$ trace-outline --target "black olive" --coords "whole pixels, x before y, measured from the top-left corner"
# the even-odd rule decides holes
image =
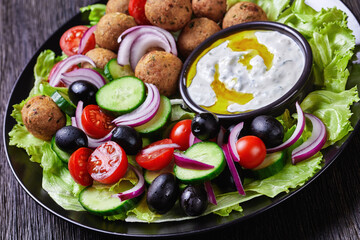
[[[174,175],[170,173],[164,173],[155,178],[151,184],[148,189],[147,196],[147,203],[150,210],[159,214],[163,214],[169,211],[174,205],[179,195],[179,187]]]
[[[192,121],[191,128],[194,135],[194,136],[203,141],[208,140],[217,136],[220,130],[220,124],[218,119],[217,116],[211,113],[201,113],[196,115]]]
[[[212,180],[220,189],[221,191],[226,192],[230,192],[237,191],[237,189],[234,180],[230,171],[228,167],[226,167],[219,176]],[[238,173],[241,181],[243,184],[245,176],[244,171],[239,164],[235,163],[236,168]]]
[[[96,93],[98,89],[95,85],[89,82],[83,80],[79,80],[74,82],[69,86],[68,93],[70,99],[76,106],[79,100],[83,101],[85,107],[86,106],[92,104],[96,104]]]
[[[76,150],[81,147],[87,147],[88,145],[88,140],[86,135],[81,129],[71,126],[65,126],[57,131],[55,135],[55,142],[58,148],[62,150],[71,154],[72,153]]]
[[[252,122],[250,127],[252,135],[254,135],[260,138],[264,143],[267,148],[275,147],[275,146],[279,145],[283,142],[284,134],[284,129],[281,123],[275,118],[271,116],[263,115],[256,117]]]
[[[205,190],[203,185],[190,185],[186,187],[182,193],[180,200],[180,205],[183,210],[187,215],[192,216],[198,216],[202,214],[206,209],[208,205],[208,196],[206,190]]]
[[[111,140],[115,142],[121,146],[128,155],[134,155],[138,153],[138,152],[142,147],[142,139],[140,135],[134,128],[127,126],[118,126],[112,131],[112,135]]]

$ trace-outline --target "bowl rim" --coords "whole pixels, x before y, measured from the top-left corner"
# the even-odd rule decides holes
[[[186,78],[189,68],[198,55],[206,48],[217,40],[233,34],[234,33],[249,30],[270,30],[279,32],[286,35],[295,41],[303,52],[305,58],[305,62],[302,74],[292,88],[285,93],[282,97],[267,105],[257,109],[245,112],[234,114],[222,114],[214,113],[219,119],[232,120],[248,119],[260,115],[264,112],[269,109],[277,108],[287,101],[305,85],[311,74],[313,62],[313,54],[310,45],[303,35],[293,28],[278,22],[264,21],[255,21],[253,22],[248,22],[235,25],[221,30],[208,38],[195,48],[185,61],[182,68],[179,79],[179,88],[181,96],[187,106],[193,111],[198,113],[205,112],[209,112],[209,111],[201,107],[192,100],[187,90],[186,82]]]

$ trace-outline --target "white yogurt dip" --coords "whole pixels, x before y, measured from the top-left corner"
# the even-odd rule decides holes
[[[200,106],[208,107],[212,106],[219,100],[217,95],[212,86],[216,74],[218,80],[224,84],[227,89],[240,93],[252,94],[253,98],[244,104],[234,103],[230,103],[226,109],[229,113],[243,112],[261,108],[279,99],[293,87],[300,77],[303,71],[305,63],[305,58],[303,52],[294,40],[287,36],[276,31],[254,31],[258,43],[264,45],[269,53],[273,54],[271,65],[270,67],[266,65],[263,58],[259,55],[248,55],[253,51],[251,48],[244,51],[233,51],[229,46],[230,41],[235,40],[227,40],[210,50],[197,61],[196,68],[196,73],[188,89],[189,94],[193,101]],[[250,56],[250,60],[244,65],[241,61]]]

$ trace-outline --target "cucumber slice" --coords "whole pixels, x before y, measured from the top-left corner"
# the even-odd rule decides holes
[[[167,97],[163,96],[161,96],[159,109],[158,110],[155,116],[148,122],[140,126],[134,128],[137,131],[144,136],[152,135],[165,126],[171,115],[171,105],[170,101]]]
[[[72,117],[73,116],[75,116],[76,107],[71,101],[68,96],[66,96],[63,92],[57,91],[55,91],[51,96],[51,97],[53,100],[62,111],[66,114]]]
[[[270,153],[272,154],[267,154],[263,162],[257,167],[253,169],[252,170],[253,175],[258,179],[262,179],[267,178],[281,171],[285,165],[285,151],[279,151],[281,152]]]
[[[168,164],[165,168],[156,171],[146,170],[145,168],[144,177],[145,181],[150,185],[155,178],[160,175],[164,173],[173,173],[174,164],[173,160],[172,162]]]
[[[117,63],[117,59],[115,58],[116,59],[112,59],[105,65],[104,70],[104,74],[109,81],[120,78],[126,76],[134,76],[134,73],[129,65],[122,66]]]
[[[135,77],[128,76],[117,79],[110,82],[101,87],[96,94],[96,100],[99,106],[104,110],[109,111],[116,115],[124,114],[132,111],[142,104],[145,99],[145,86],[143,82],[139,79]]]
[[[216,177],[224,170],[225,166],[225,158],[222,150],[216,143],[210,142],[200,142],[193,145],[188,149],[184,153],[186,156],[201,162],[215,166],[214,168],[207,170],[200,170],[188,169],[180,167],[175,164],[174,171],[175,175],[178,179],[184,183],[188,183],[190,184],[208,181]]]
[[[98,189],[94,187],[88,187],[81,191],[79,197],[79,201],[82,206],[88,211],[94,214],[104,216],[109,216],[117,214],[125,213],[135,207],[140,200],[142,195],[138,197],[130,199],[124,201],[120,201],[120,199],[116,197],[111,196],[117,193],[113,191],[108,191],[108,189]]]
[[[56,144],[55,140],[55,136],[54,136],[51,141],[51,147],[52,149],[60,159],[61,160],[66,163],[68,163],[69,159],[71,155],[69,153],[65,152],[58,148],[58,146]]]

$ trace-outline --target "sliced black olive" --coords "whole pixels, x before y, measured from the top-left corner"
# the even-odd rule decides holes
[[[55,135],[55,142],[58,148],[70,154],[74,152],[76,150],[81,147],[87,147],[88,145],[88,139],[86,135],[81,129],[71,126],[65,126],[57,131]]]
[[[83,80],[79,80],[74,82],[69,86],[68,93],[70,99],[76,106],[79,100],[83,101],[85,107],[86,106],[92,104],[96,104],[96,100],[95,96],[98,89],[95,85],[89,82]]]
[[[218,119],[217,116],[211,113],[201,113],[196,115],[192,121],[191,128],[194,135],[194,136],[203,141],[208,140],[217,136],[220,130],[220,124]]]
[[[192,216],[198,216],[202,214],[206,209],[208,205],[208,196],[206,191],[203,185],[188,185],[190,186],[186,187],[182,193],[180,200],[180,205],[183,210],[187,215]]]
[[[269,148],[274,147],[281,144],[283,142],[284,134],[284,129],[281,123],[275,118],[271,116],[263,115],[256,117],[252,122],[250,127],[252,135],[254,135],[258,137],[264,142],[266,147]]]
[[[138,153],[138,152],[142,147],[142,139],[140,135],[134,128],[127,126],[118,126],[112,131],[112,135],[111,140],[115,142],[121,146],[128,155],[134,155]]]
[[[169,211],[174,205],[179,195],[179,187],[174,175],[170,173],[164,173],[155,178],[151,184],[148,189],[147,196],[147,203],[150,210],[159,214],[163,214]]]

